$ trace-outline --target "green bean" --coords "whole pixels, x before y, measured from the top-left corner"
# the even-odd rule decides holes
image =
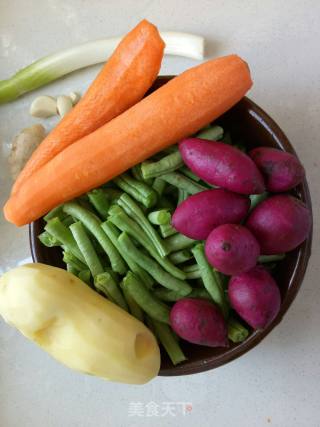
[[[64,211],[74,217],[81,221],[86,228],[92,233],[104,250],[109,258],[111,263],[112,269],[117,272],[124,275],[126,271],[126,267],[122,259],[117,250],[103,231],[100,226],[102,222],[94,215],[78,205],[78,204],[73,202],[69,202],[64,205]]]
[[[213,126],[211,126],[206,129],[203,130],[198,133],[197,133],[196,137],[199,138],[208,140],[212,140],[216,141],[221,139],[223,136],[224,131],[222,127],[215,125]]]
[[[191,288],[186,282],[176,278],[163,269],[159,264],[140,250],[136,248],[129,237],[126,233],[122,233],[118,240],[120,244],[123,248],[134,261],[142,268],[146,270],[157,282],[165,287],[179,292],[183,295],[186,295],[191,292]]]
[[[165,304],[160,301],[152,294],[148,290],[136,277],[133,273],[129,272],[124,279],[124,285],[128,290],[130,294],[136,302],[148,315],[157,320],[165,323],[170,324],[169,315],[171,310]]]
[[[166,238],[173,235],[177,233],[177,230],[170,224],[162,224],[164,225],[160,225],[160,232],[163,238]]]
[[[78,275],[78,270],[72,265],[68,263],[67,262],[66,267],[67,271],[72,274],[76,276]]]
[[[125,285],[123,281],[121,281],[120,286],[121,288],[126,301],[129,308],[130,313],[136,318],[142,322],[144,321],[144,315],[142,310],[135,300],[131,295],[129,291]]]
[[[200,178],[191,171],[187,166],[184,166],[178,170],[186,176],[194,181],[199,182],[200,180]]]
[[[81,222],[76,222],[69,227],[77,244],[86,262],[93,277],[102,273],[103,273],[103,268],[90,240]]]
[[[194,256],[199,267],[203,282],[204,286],[208,292],[211,296],[213,300],[221,309],[224,315],[227,316],[228,310],[227,302],[225,297],[223,288],[216,274],[208,262],[205,256],[204,248],[204,244],[200,243],[195,246],[192,250]]]
[[[140,164],[138,164],[131,168],[131,170],[132,174],[135,179],[139,181],[143,181],[142,172],[141,173],[141,168]]]
[[[158,288],[160,289],[155,289],[153,292],[155,296],[161,300],[168,302],[174,302],[179,300],[185,297],[180,294],[180,293],[163,288]],[[205,299],[212,300],[211,296],[210,295],[206,290],[207,289],[193,289],[186,297],[191,298],[200,298]]]
[[[68,215],[61,221],[64,226],[67,227],[71,227],[69,226],[75,222],[75,220],[69,215]]]
[[[198,264],[194,264],[192,265],[188,265],[182,268],[183,270],[187,275],[187,277],[186,278],[190,280],[193,279],[197,279],[202,277]]]
[[[119,213],[110,217],[109,221],[118,227],[121,231],[125,232],[134,238],[140,245],[144,247],[155,260],[169,273],[173,276],[184,281],[186,274],[182,272],[182,270],[177,267],[166,257],[161,257],[156,250],[153,245],[148,236],[144,232],[139,225],[135,222],[123,211]]]
[[[171,215],[169,211],[168,213],[168,210],[162,209],[160,210],[154,211],[149,213],[148,215],[148,219],[152,224],[156,225],[160,225],[169,224],[171,219]]]
[[[259,256],[258,261],[260,263],[266,263],[279,261],[284,259],[286,255],[287,254],[283,253],[281,254],[267,255],[263,255]]]
[[[152,318],[150,316],[146,315],[145,318],[145,323],[148,328],[154,335],[158,343],[159,343],[159,339],[158,338],[155,334],[155,330],[153,325],[152,322]]]
[[[244,144],[240,143],[235,143],[237,144],[233,144],[234,147],[245,153],[246,153],[247,150]]]
[[[183,161],[180,153],[181,152],[177,151],[164,157],[157,162],[142,162],[141,167],[142,176],[146,179],[151,178],[155,178],[167,173],[172,172],[179,168],[183,165]]]
[[[122,248],[119,243],[118,240],[120,233],[116,227],[109,221],[102,223],[101,226],[103,230],[117,249],[120,254],[128,266],[130,270],[138,276],[145,284],[150,289],[154,283],[154,279],[144,270],[134,262]]]
[[[48,247],[54,247],[59,246],[62,244],[56,238],[46,231],[45,231],[38,235],[38,238],[42,244]]]
[[[101,218],[103,219],[107,219],[108,215],[108,211],[110,204],[104,191],[105,190],[99,189],[95,189],[88,193],[89,200],[96,210]]]
[[[152,178],[148,179],[149,178],[144,178],[141,171],[141,164],[137,164],[139,165],[135,165],[131,170],[133,176],[136,180],[144,182],[150,186],[154,187],[153,186],[153,182],[154,180]]]
[[[195,194],[202,191],[207,190],[207,187],[204,186],[190,179],[182,174],[176,172],[172,172],[163,175],[160,177],[168,183],[180,189],[185,191],[189,194]]]
[[[174,235],[169,237],[170,238],[165,239],[164,243],[168,254],[169,253],[170,253],[184,249],[189,247],[196,243],[196,241],[189,238],[179,233],[178,233]]]
[[[254,208],[268,197],[268,192],[263,192],[265,193],[251,195],[249,196],[251,201],[250,211],[254,209]]]
[[[91,275],[90,270],[86,269],[79,272],[78,275],[79,279],[90,286],[91,284]]]
[[[87,265],[83,263],[75,257],[72,253],[65,250],[63,252],[63,262],[65,262],[68,266],[68,264],[78,271],[85,270],[87,269]]]
[[[152,242],[161,257],[167,256],[167,252],[163,242],[158,233],[150,223],[139,206],[126,194],[124,194],[119,198],[118,203],[130,217],[139,224],[139,225],[144,231]]]
[[[107,271],[94,277],[94,284],[97,289],[104,294],[113,302],[123,309],[128,311],[128,306],[123,296],[121,291],[112,276]]]
[[[158,320],[151,319],[155,333],[163,347],[164,347],[169,357],[174,365],[176,365],[186,360],[187,359],[179,345],[177,340],[170,327],[163,323],[156,321]]]
[[[61,220],[66,216],[63,211],[63,205],[60,205],[54,208],[46,214],[43,218],[47,223],[49,220],[54,218],[57,217]]]
[[[163,195],[162,195],[156,206],[159,209],[168,209],[174,211],[176,207],[176,203],[173,203],[170,199]]]
[[[180,205],[183,201],[187,199],[189,195],[186,191],[179,189],[178,192],[178,196],[177,205]]]
[[[123,192],[117,189],[111,188],[110,188],[103,189],[103,190],[107,198],[110,203],[111,204],[116,203],[119,198],[120,198],[123,193]]]
[[[237,343],[244,341],[248,336],[249,332],[247,328],[234,318],[230,318],[228,321],[228,337],[232,342]]]
[[[206,289],[201,289],[201,288],[199,289],[193,289],[191,293],[187,296],[193,298],[201,298],[203,299],[212,300],[212,299],[210,295]]]
[[[198,271],[199,269],[199,268],[198,264],[193,264],[189,265],[182,267],[183,271],[187,272],[191,272]]]
[[[186,272],[187,277],[185,278],[188,280],[193,280],[198,279],[202,277],[201,274],[200,270],[196,270],[194,271]]]
[[[160,178],[156,178],[154,181],[152,186],[153,188],[157,193],[159,197],[161,197],[163,193],[166,186],[166,182],[164,181]]]
[[[191,259],[193,256],[190,250],[184,249],[173,253],[169,256],[170,261],[174,263],[172,264],[180,264],[185,262]]]
[[[147,208],[150,208],[156,204],[157,200],[157,193],[149,186],[146,183],[136,180],[128,175],[127,174],[123,174],[115,178],[114,181],[122,190],[129,194],[137,201]]]
[[[68,251],[69,251],[80,260],[84,262],[85,261],[70,230],[62,224],[63,223],[56,217],[49,220],[44,228],[49,234],[53,236],[64,245],[65,245]]]
[[[92,214],[98,219],[100,219],[97,215],[95,210],[92,205],[89,201],[89,199],[83,199],[79,198],[74,201],[80,206],[87,211],[88,211]]]
[[[111,217],[115,215],[120,214],[124,211],[123,210],[118,204],[114,205],[111,205],[108,212],[110,218]]]
[[[222,140],[223,143],[230,145],[232,145],[232,141],[231,134],[228,132],[226,132],[223,137]]]
[[[170,146],[161,151],[161,153],[171,154],[172,153],[179,151],[179,149],[178,144],[174,144]]]

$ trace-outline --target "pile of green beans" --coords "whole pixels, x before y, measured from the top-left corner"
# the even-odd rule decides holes
[[[174,365],[187,360],[176,336],[170,327],[169,315],[172,304],[183,297],[202,298],[213,301],[219,306],[227,320],[229,313],[229,308],[222,276],[210,266],[205,257],[203,244],[178,233],[171,225],[171,216],[175,208],[190,195],[211,188],[203,182],[184,165],[177,146],[172,146],[145,162],[138,165],[99,188],[95,189],[76,199],[55,208],[43,218],[46,222],[45,229],[39,236],[40,241],[47,247],[61,246],[66,269],[114,303],[150,327],[168,354]],[[229,339],[234,342],[242,342],[248,335],[248,330],[236,319],[231,317],[228,326]],[[209,126],[196,136],[208,139],[222,139],[224,130],[219,126]],[[270,262],[265,256],[260,262]]]

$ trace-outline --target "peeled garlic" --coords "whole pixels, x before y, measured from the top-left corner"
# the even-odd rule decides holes
[[[30,114],[35,117],[42,118],[47,118],[53,116],[57,114],[57,103],[55,99],[55,98],[48,96],[44,95],[46,96],[40,96],[35,99],[32,103],[30,107]]]
[[[72,109],[73,105],[70,97],[63,95],[62,96],[58,96],[57,101],[57,108],[58,114],[62,117],[63,117]]]
[[[75,92],[70,92],[69,96],[71,100],[73,105],[77,104],[81,97],[79,93]]]

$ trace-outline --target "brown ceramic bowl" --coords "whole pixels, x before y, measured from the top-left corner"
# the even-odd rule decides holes
[[[259,343],[282,319],[295,297],[301,285],[311,252],[312,232],[309,237],[300,247],[288,254],[286,258],[278,264],[274,274],[281,291],[282,303],[280,312],[270,326],[264,330],[252,332],[245,341],[237,345],[233,344],[228,348],[211,348],[194,345],[182,341],[182,348],[188,359],[187,361],[174,367],[164,352],[162,354],[162,361],[160,375],[165,376],[187,375],[212,369],[227,363],[247,352]],[[257,105],[247,98],[243,98],[240,102],[216,121],[230,132],[234,141],[240,140],[244,142],[247,147],[266,146],[275,147],[291,153],[295,153],[286,136],[276,123]],[[44,223],[42,219],[32,223],[29,228],[32,257],[35,262],[40,262],[54,266],[63,267],[61,252],[58,248],[48,248],[40,244],[37,237],[43,230]],[[307,181],[305,180],[293,191],[307,206],[311,211],[311,201]],[[157,79],[151,91],[166,83],[171,77],[164,76]]]

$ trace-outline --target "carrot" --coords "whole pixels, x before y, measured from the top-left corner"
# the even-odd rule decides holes
[[[139,101],[150,87],[158,74],[163,56],[164,44],[156,27],[144,19],[129,33],[125,36],[80,101],[61,121],[45,139],[35,151],[13,185],[12,193],[16,192],[23,183],[37,170],[75,141],[89,134]]]
[[[22,225],[37,219],[54,207],[104,183],[159,151],[187,136],[191,135],[226,111],[241,99],[252,84],[248,65],[235,54],[210,61],[188,70],[172,80],[108,123],[64,150],[30,177],[21,187],[18,193],[12,196],[4,207],[5,218],[17,225]]]

